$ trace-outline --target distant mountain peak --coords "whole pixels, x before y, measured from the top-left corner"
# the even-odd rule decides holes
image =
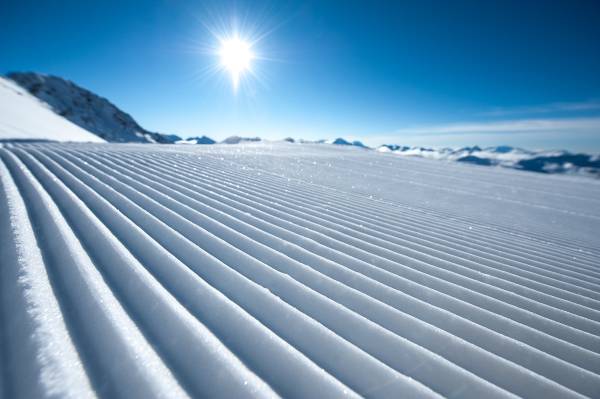
[[[348,141],[340,137],[341,138],[337,138],[332,141],[331,144],[340,145],[350,145],[352,144]]]
[[[350,146],[354,146],[364,148],[368,148],[367,146],[362,143],[362,142],[357,140],[351,141],[347,140],[343,138],[340,137],[328,142],[331,144],[338,145]]]
[[[204,135],[203,136],[189,137],[188,138],[184,140],[179,140],[175,142],[178,144],[194,144],[209,145],[214,144],[217,142],[211,138]]]
[[[236,144],[252,142],[258,142],[262,140],[260,137],[248,137],[234,136],[230,136],[221,142],[221,143],[226,144]]]

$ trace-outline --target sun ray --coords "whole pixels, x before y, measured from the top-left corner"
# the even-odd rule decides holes
[[[225,83],[233,89],[233,93],[237,96],[243,93],[251,97],[256,91],[256,85],[267,87],[266,82],[268,77],[264,70],[269,62],[283,62],[280,58],[274,57],[273,46],[265,48],[264,41],[282,26],[284,22],[274,23],[273,16],[277,14],[272,8],[242,12],[234,10],[225,11],[217,7],[211,7],[205,6],[201,13],[195,16],[204,34],[199,36],[200,40],[191,42],[188,48],[193,53],[203,55],[203,63],[194,75],[193,79],[205,82],[209,80],[219,84]]]
[[[221,40],[219,53],[221,66],[230,73],[234,90],[237,90],[241,76],[245,71],[251,71],[251,63],[254,57],[250,43],[242,39],[236,35],[229,38]]]

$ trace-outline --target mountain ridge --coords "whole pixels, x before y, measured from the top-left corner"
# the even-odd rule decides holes
[[[19,87],[37,99],[43,107],[47,107],[59,117],[108,142],[127,143],[192,144],[202,145],[221,144],[248,144],[264,141],[259,137],[230,136],[220,142],[204,135],[183,139],[177,135],[152,132],[141,127],[130,114],[123,111],[107,99],[66,79],[53,75],[30,72],[10,72],[5,77],[17,86],[13,90]],[[531,151],[505,145],[482,148],[476,145],[468,147],[454,148],[432,148],[391,144],[387,144],[374,148],[368,146],[357,140],[347,140],[342,137],[328,140],[316,140],[294,139],[289,137],[282,140],[290,143],[311,144],[325,144],[359,148],[391,153],[397,155],[458,162],[484,166],[495,166],[549,174],[577,174],[596,177],[600,177],[600,156],[566,151]],[[25,140],[20,133],[15,139]],[[52,140],[51,136],[42,138]]]
[[[564,150],[548,150],[535,151],[504,145],[481,148],[480,146],[463,147],[455,149],[446,147],[437,149],[425,147],[415,147],[395,145],[381,145],[376,151],[390,153],[397,155],[467,163],[484,166],[495,166],[549,174],[576,174],[600,177],[600,156],[595,154],[575,153]]]
[[[109,142],[172,143],[182,139],[177,135],[152,132],[143,128],[135,121],[131,115],[123,111],[107,99],[96,94],[91,91],[80,86],[71,81],[57,76],[30,72],[10,72],[6,76],[31,94],[49,105],[55,113],[63,117],[78,126],[92,133]]]

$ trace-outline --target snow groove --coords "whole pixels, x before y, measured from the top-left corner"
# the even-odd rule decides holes
[[[461,259],[448,254],[455,253],[451,248],[440,246],[441,250],[435,250],[436,244],[411,236],[409,240],[396,240],[393,234],[403,234],[398,232],[398,227],[395,231],[390,229],[385,233],[380,233],[377,228],[373,229],[367,228],[371,224],[368,220],[361,220],[358,214],[347,215],[356,220],[360,220],[360,224],[345,220],[339,220],[329,217],[332,213],[327,210],[315,206],[311,207],[306,199],[301,202],[288,198],[278,196],[276,191],[266,193],[263,197],[271,201],[275,198],[281,198],[291,209],[298,209],[303,213],[317,216],[321,219],[333,221],[335,230],[353,233],[345,227],[360,228],[362,236],[360,239],[365,239],[364,231],[369,233],[366,238],[376,237],[391,242],[398,242],[412,248],[417,248],[416,253],[427,245],[427,251],[441,259],[457,262],[482,269],[481,263],[492,266],[484,269],[488,272],[505,277],[511,280],[523,281],[527,284],[532,284],[542,290],[548,290],[558,296],[563,295],[573,301],[579,301],[584,305],[590,302],[597,307],[600,303],[600,294],[598,290],[600,286],[600,280],[587,276],[588,281],[554,273],[543,269],[535,271],[542,273],[526,272],[522,270],[528,268],[528,264],[520,264],[516,267],[508,268],[503,263],[486,261],[484,256],[476,258],[480,263],[476,264],[469,259]],[[562,291],[554,290],[534,281],[521,279],[513,274],[531,276],[550,285],[563,287]],[[572,293],[574,289],[582,289],[589,299]],[[456,255],[469,256],[474,259],[473,253],[460,252],[456,251]],[[338,216],[345,213],[344,209],[336,210]],[[203,178],[210,180],[210,176],[199,173]],[[510,273],[503,273],[497,269],[510,271]],[[414,242],[422,242],[423,244],[417,246]],[[598,312],[595,312],[593,317],[598,317]],[[544,276],[551,274],[550,279]],[[162,169],[166,166],[158,164]],[[184,171],[181,175],[187,175]],[[248,193],[248,191],[242,190],[243,192]],[[218,179],[215,184],[219,183]]]
[[[600,253],[597,238],[584,235],[600,227],[600,214],[594,194],[600,192],[597,182],[563,176],[565,190],[539,176],[525,178],[517,172],[456,168],[452,176],[437,162],[412,163],[332,146],[307,146],[294,155],[283,145],[220,146],[202,147],[33,143],[3,145],[0,149],[0,306],[0,397],[417,397],[600,397]],[[440,195],[459,206],[416,197],[433,193],[437,184]],[[506,218],[488,214],[493,201],[506,207]],[[483,187],[464,185],[470,180],[497,179]],[[380,184],[384,173],[399,192]],[[465,212],[462,201],[471,201],[471,212]],[[553,225],[565,227],[563,235]]]

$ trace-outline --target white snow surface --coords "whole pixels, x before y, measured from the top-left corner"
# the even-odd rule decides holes
[[[123,111],[106,99],[68,80],[55,76],[28,72],[22,73],[14,72],[7,74],[7,78],[13,81],[46,104],[56,113],[85,130],[93,133],[106,141],[122,143],[126,142],[147,143],[173,143],[181,138],[177,136],[151,132],[141,127],[130,115]]]
[[[12,81],[0,76],[0,140],[14,139],[23,140],[50,140],[62,142],[104,142],[104,140],[88,131],[83,129],[53,112],[49,106],[32,95]]]
[[[571,398],[600,396],[600,181],[574,176],[550,176],[383,154],[354,147],[261,142],[256,144],[203,146],[34,143],[5,143],[0,150],[0,396],[5,397],[304,397],[311,398],[350,397]]]

